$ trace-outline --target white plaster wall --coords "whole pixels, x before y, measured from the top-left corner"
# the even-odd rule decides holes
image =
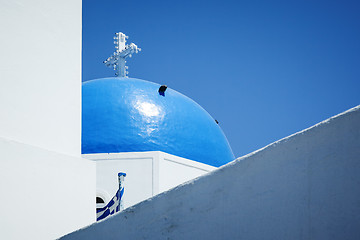
[[[162,152],[159,152],[159,193],[166,191],[188,181],[196,178],[210,172],[218,168],[212,166],[201,163],[183,158]]]
[[[253,153],[238,159],[205,176],[152,198],[96,224],[66,236],[62,239],[135,239],[282,239],[325,239],[360,239],[360,106],[357,107],[308,129],[274,143]]]
[[[149,152],[134,152],[95,154],[83,154],[84,158],[90,159],[96,162],[97,170],[97,196],[102,197],[106,203],[112,199],[118,188],[118,179],[117,174],[124,171],[127,175],[125,178],[125,186],[123,200],[123,207],[127,208],[187,181],[196,178],[217,168],[210,166],[173,155],[158,151],[151,151]]]
[[[0,137],[6,138],[67,154],[74,155],[79,157],[81,153],[81,25],[82,10],[80,0],[47,1],[43,0],[18,0],[14,1],[0,0],[0,27],[1,31],[0,44]]]
[[[127,153],[83,154],[82,156],[87,159],[93,160],[96,164],[96,170],[97,174],[96,181],[96,186],[97,196],[102,197],[107,204],[110,201],[118,189],[118,172],[125,172],[127,175],[124,182],[124,189],[123,204],[124,208],[131,206],[155,195],[154,191],[157,185],[154,181],[156,180],[153,173],[157,168],[153,166],[156,165],[158,160],[158,154],[153,152],[145,152],[141,153]]]
[[[55,239],[65,234],[90,224],[95,221],[95,199],[96,171],[94,162],[85,159],[73,157],[66,155],[41,149],[37,147],[11,141],[0,138],[0,188],[1,192],[0,205],[0,239]]]
[[[105,203],[109,202],[115,194],[118,189],[118,173],[123,172],[127,173],[124,183],[124,189],[123,206],[126,207],[133,205],[153,196],[153,183],[152,168],[153,160],[152,158],[134,159],[129,159],[115,160],[101,161],[97,161],[97,190],[98,196],[104,196]],[[100,194],[106,194],[105,196]]]

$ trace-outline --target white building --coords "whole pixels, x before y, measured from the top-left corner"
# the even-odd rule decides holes
[[[100,204],[98,202],[98,207],[103,207],[110,201],[118,189],[118,183],[117,174],[124,171],[127,175],[125,179],[125,194],[123,199],[123,203],[125,208],[132,206],[140,202],[172,188],[187,181],[203,175],[216,169],[215,167],[186,159],[162,152],[155,151],[153,152],[136,152],[120,153],[98,154],[84,154],[83,157],[92,160],[96,162],[97,180],[96,195]],[[101,204],[101,198],[105,204]]]
[[[81,158],[81,1],[71,1],[67,0],[58,2],[30,1],[22,0],[18,1],[0,1],[1,34],[0,45],[1,51],[0,62],[1,66],[0,71],[1,86],[0,91],[0,176],[1,202],[0,239],[53,239],[91,223],[95,220],[96,168],[95,163]]]
[[[0,62],[1,66],[0,73],[1,84],[0,93],[0,149],[1,153],[0,166],[1,202],[0,239],[54,239],[90,224],[96,222],[96,197],[101,197],[106,204],[117,191],[117,172],[127,172],[124,206],[130,206],[216,168],[206,164],[169,154],[155,148],[135,153],[116,151],[111,152],[107,151],[81,156],[81,101],[82,97],[81,66],[81,1],[72,1],[50,2],[21,0],[14,2],[2,0],[0,4],[2,37],[0,41],[1,51]],[[142,102],[138,111],[145,116],[153,105]],[[149,119],[153,120],[158,116],[150,114]]]
[[[241,239],[359,239],[360,165],[360,111],[357,107],[308,129],[277,142],[217,169],[233,157],[227,141],[213,119],[190,99],[171,89],[160,91],[159,85],[135,79],[100,79],[83,85],[93,89],[82,96],[81,71],[81,0],[51,2],[18,0],[0,2],[1,24],[0,89],[0,178],[1,200],[0,239],[54,239],[66,235],[63,239],[142,239]],[[96,197],[108,202],[117,190],[117,172],[126,172],[124,203],[126,210],[96,224]],[[82,123],[82,97],[98,101],[102,104],[84,104],[87,121]],[[130,89],[123,105],[114,100],[117,92]],[[116,81],[115,88],[132,81],[129,88],[107,89]],[[100,114],[110,109],[122,109],[111,114]],[[177,187],[173,187],[204,174],[204,176]],[[54,57],[49,61],[49,49]]]

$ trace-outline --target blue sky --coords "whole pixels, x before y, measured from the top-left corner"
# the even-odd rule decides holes
[[[113,37],[115,32],[122,32],[129,36],[128,43],[133,42],[142,48],[141,52],[128,60],[129,76],[167,85],[193,99],[208,111],[219,123],[227,137],[237,158],[282,138],[313,125],[334,115],[360,104],[360,2],[356,1],[216,1],[125,1],[105,0],[101,1],[83,0],[83,81],[99,78],[114,76],[114,71],[104,66],[102,62],[114,51]]]

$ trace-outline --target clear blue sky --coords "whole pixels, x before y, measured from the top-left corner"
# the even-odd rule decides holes
[[[255,1],[194,1],[107,1],[83,0],[83,81],[99,78],[114,76],[114,71],[104,66],[102,62],[114,51],[113,37],[115,32],[122,32],[129,36],[128,43],[133,42],[142,48],[141,52],[128,60],[130,76],[166,85],[190,97],[202,106],[218,121],[229,141],[236,157],[244,155],[282,138],[308,127],[359,104],[360,94],[360,1]]]

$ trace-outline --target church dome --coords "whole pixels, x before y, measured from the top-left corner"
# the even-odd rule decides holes
[[[113,78],[98,79],[84,82],[82,88],[82,154],[101,153],[155,151],[161,151],[196,161],[214,166],[220,166],[235,159],[230,146],[222,130],[212,117],[196,102],[174,90],[167,88],[163,95],[159,90],[160,84],[132,78]]]

